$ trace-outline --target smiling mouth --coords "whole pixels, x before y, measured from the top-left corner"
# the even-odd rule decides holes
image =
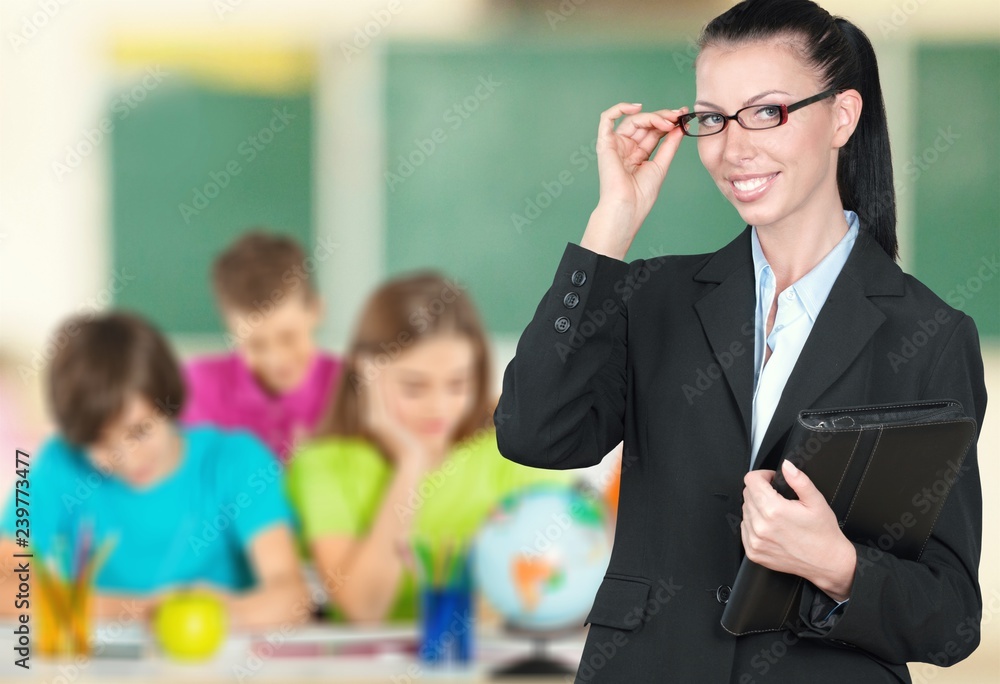
[[[742,192],[750,192],[760,187],[777,175],[777,171],[771,175],[747,180],[735,180],[731,181],[732,185],[738,190]]]

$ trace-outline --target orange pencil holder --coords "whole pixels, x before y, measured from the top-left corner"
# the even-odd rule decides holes
[[[34,623],[35,651],[40,657],[56,658],[91,654],[91,635],[93,600],[93,586],[86,574],[73,581],[67,581],[46,570],[43,563],[38,563],[33,575],[31,605]]]

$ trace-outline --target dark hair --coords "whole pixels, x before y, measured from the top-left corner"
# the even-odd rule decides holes
[[[175,356],[159,331],[139,316],[124,311],[93,317],[76,317],[65,322],[56,333],[52,343],[57,349],[49,370],[48,385],[48,399],[58,428],[67,441],[78,446],[85,446],[98,441],[101,431],[122,414],[127,400],[136,393],[142,396],[170,418],[175,418],[182,408],[185,397],[185,389]]]
[[[388,361],[416,342],[442,333],[463,335],[473,343],[475,356],[474,371],[475,396],[472,408],[457,427],[452,442],[457,443],[473,436],[479,429],[492,427],[494,402],[490,395],[491,363],[487,338],[473,303],[461,286],[446,279],[437,271],[423,270],[395,278],[384,283],[369,297],[362,310],[347,352],[334,401],[316,432],[317,437],[332,435],[362,436],[383,448],[376,436],[367,431],[362,424],[358,394],[367,380],[359,370],[359,357],[366,354],[372,356],[378,369],[382,358]]]
[[[259,308],[262,302],[275,302],[300,287],[308,299],[317,293],[311,278],[305,267],[305,254],[301,246],[292,238],[286,235],[268,233],[260,229],[252,229],[242,235],[228,247],[215,259],[212,270],[212,285],[219,303],[222,307],[231,307],[244,311],[249,311]]]
[[[862,112],[851,138],[838,152],[837,182],[843,208],[856,211],[862,229],[870,233],[892,259],[897,261],[896,206],[887,122],[874,49],[864,32],[846,19],[831,14],[811,0],[744,0],[709,22],[704,28],[698,40],[699,49],[712,45],[740,45],[772,39],[787,39],[790,46],[797,50],[806,64],[817,70],[823,83],[823,89],[856,89],[863,100]]]

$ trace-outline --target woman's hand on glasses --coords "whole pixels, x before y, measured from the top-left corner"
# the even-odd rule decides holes
[[[641,113],[641,104],[619,103],[601,114],[596,147],[600,187],[599,202],[590,219],[581,244],[584,248],[622,260],[654,203],[684,134],[676,123],[678,117],[687,112],[687,107]],[[662,139],[664,144],[650,157]],[[624,115],[616,129],[615,121]]]

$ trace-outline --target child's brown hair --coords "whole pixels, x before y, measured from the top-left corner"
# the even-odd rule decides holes
[[[453,439],[456,443],[473,436],[480,429],[493,427],[492,416],[495,400],[490,394],[491,362],[487,338],[474,305],[461,286],[447,280],[437,271],[424,270],[395,278],[384,283],[371,295],[361,311],[354,335],[346,353],[335,401],[316,433],[317,437],[331,435],[362,436],[378,444],[377,438],[364,429],[361,418],[358,394],[363,384],[371,379],[363,377],[359,367],[359,357],[363,355],[375,357],[377,367],[379,357],[392,356],[424,338],[443,333],[464,335],[474,346],[475,360],[472,382],[476,389],[472,408],[458,426]]]
[[[263,308],[265,302],[276,303],[294,291],[300,290],[308,300],[315,296],[316,288],[310,275],[304,267],[306,256],[302,247],[290,236],[267,232],[261,229],[253,229],[246,232],[224,250],[214,261],[212,271],[212,283],[214,292],[221,307],[249,311]]]
[[[85,446],[97,442],[103,429],[122,413],[129,398],[135,394],[142,396],[167,417],[173,419],[179,414],[185,399],[185,388],[176,358],[168,343],[156,328],[138,315],[125,312],[115,312],[93,317],[78,317],[67,320],[55,334],[53,345],[58,348],[49,368],[48,399],[57,427],[68,442],[78,446]]]

